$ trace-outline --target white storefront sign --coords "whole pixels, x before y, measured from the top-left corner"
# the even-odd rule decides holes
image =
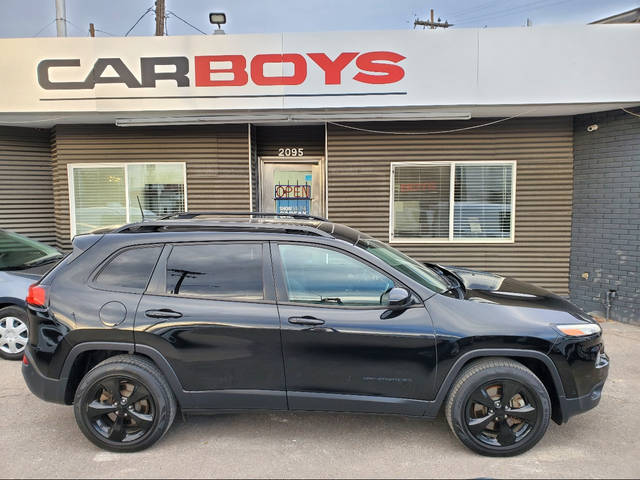
[[[455,29],[434,31],[337,32],[248,35],[111,38],[0,39],[1,94],[0,113],[43,112],[169,112],[236,110],[289,110],[331,108],[600,103],[640,103],[640,62],[634,61],[640,40],[640,28],[636,25],[592,25],[588,26],[484,29]]]

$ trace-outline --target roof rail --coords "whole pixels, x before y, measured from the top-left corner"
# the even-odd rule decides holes
[[[192,219],[201,216],[212,216],[216,215],[227,216],[246,216],[269,217],[287,217],[297,219],[305,219],[316,220],[324,222],[329,221],[322,217],[298,213],[287,213],[265,212],[243,212],[221,211],[201,211],[199,212],[181,212],[168,215],[160,218],[159,220],[180,219]]]

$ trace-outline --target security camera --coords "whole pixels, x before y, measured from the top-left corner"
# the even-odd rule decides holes
[[[598,124],[592,124],[587,127],[587,131],[589,132],[593,132],[599,129]]]

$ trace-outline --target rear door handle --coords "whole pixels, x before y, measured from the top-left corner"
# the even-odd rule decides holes
[[[288,322],[292,324],[301,325],[308,325],[313,326],[322,325],[326,322],[324,320],[313,317],[307,316],[302,317],[289,317]]]
[[[181,318],[183,315],[179,312],[174,311],[169,309],[161,309],[157,310],[149,310],[145,311],[145,315],[150,318]]]

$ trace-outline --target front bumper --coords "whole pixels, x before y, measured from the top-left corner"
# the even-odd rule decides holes
[[[594,408],[599,404],[602,394],[604,384],[608,375],[609,363],[609,359],[607,355],[603,353],[598,357],[596,368],[598,381],[587,394],[573,398],[567,398],[563,396],[558,397],[561,415],[561,421],[558,423],[566,423],[572,417],[578,414],[583,413]]]
[[[22,373],[26,383],[31,392],[39,398],[46,401],[55,403],[66,404],[65,397],[67,382],[68,378],[55,379],[47,377],[38,370],[29,352],[29,349],[25,349],[25,355],[29,364],[22,363]]]

